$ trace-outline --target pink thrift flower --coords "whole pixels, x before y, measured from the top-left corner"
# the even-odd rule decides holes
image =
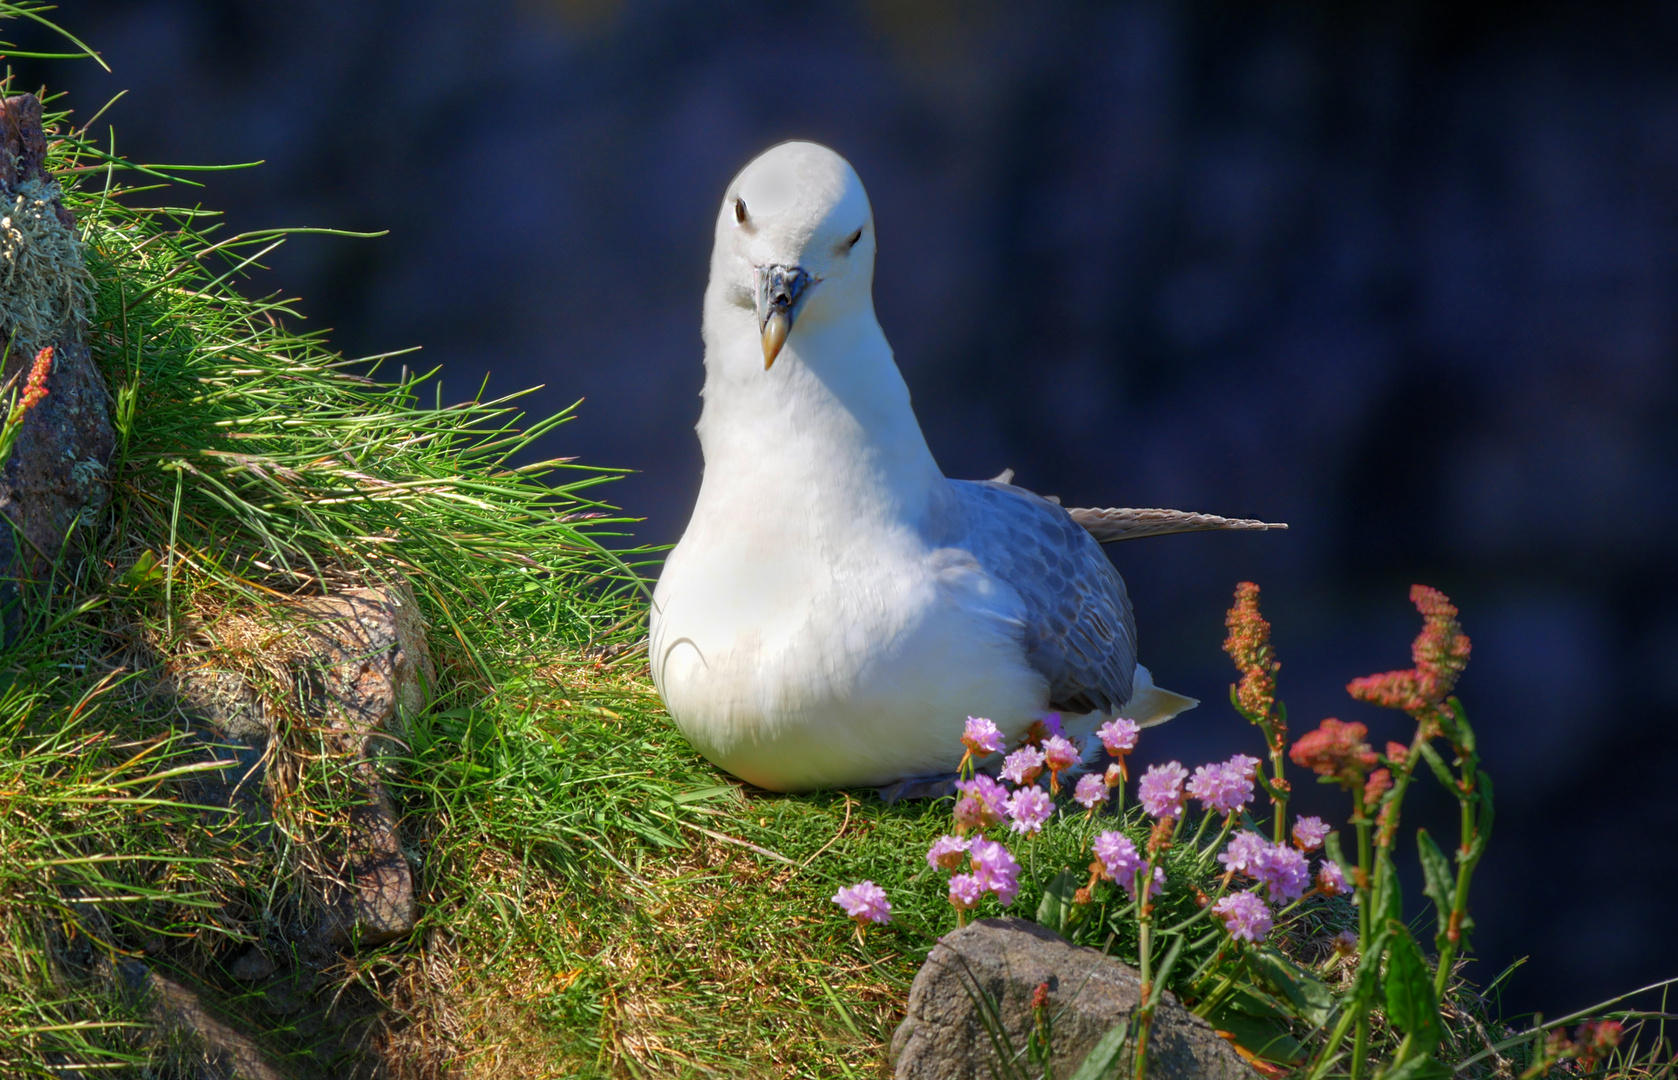
[[[1006,756],[1001,773],[1002,777],[1024,787],[1033,783],[1041,772],[1046,758],[1043,751],[1035,747],[1026,746]]]
[[[1077,747],[1069,740],[1059,735],[1053,735],[1043,744],[1044,762],[1049,771],[1057,773],[1066,770],[1081,760],[1081,755]]]
[[[1007,848],[999,842],[976,839],[970,849],[972,873],[983,889],[995,894],[1004,907],[1009,906],[1017,895],[1019,889],[1018,880],[1019,866]]]
[[[1289,902],[1300,899],[1311,883],[1311,877],[1305,854],[1293,848],[1282,844],[1268,844],[1253,860],[1248,873],[1267,887],[1270,900],[1274,903]]]
[[[1297,819],[1293,827],[1292,834],[1296,846],[1303,851],[1313,851],[1322,846],[1331,828],[1319,818],[1314,816],[1308,816]]]
[[[955,806],[954,815],[957,826],[969,829],[983,829],[1003,821],[1006,816],[1007,793],[1003,786],[990,776],[980,773],[971,780],[956,783],[956,787],[962,794]]]
[[[976,876],[970,873],[954,874],[949,881],[949,901],[959,911],[970,910],[976,906],[983,895],[984,890]]]
[[[1260,759],[1246,755],[1237,753],[1228,760],[1227,765],[1236,770],[1249,780],[1256,779]]]
[[[960,865],[971,843],[967,838],[946,835],[937,839],[931,846],[926,857],[929,866],[935,870],[951,871]]]
[[[1100,874],[1109,880],[1120,881],[1132,881],[1145,862],[1131,840],[1116,830],[1107,830],[1098,834],[1093,844],[1093,853],[1100,866]]]
[[[1350,891],[1348,884],[1340,867],[1329,858],[1320,860],[1316,878],[1317,889],[1325,896],[1335,896],[1342,895]]]
[[[1139,782],[1138,797],[1146,813],[1156,818],[1176,818],[1181,814],[1183,807],[1183,782],[1188,776],[1188,772],[1179,762],[1173,761],[1163,765],[1151,766]]]
[[[832,900],[860,925],[866,921],[882,924],[890,923],[891,917],[891,905],[884,891],[869,879],[854,885],[840,888]]]
[[[1268,907],[1255,891],[1230,894],[1213,903],[1212,912],[1221,919],[1232,938],[1256,943],[1265,939],[1273,925],[1273,917]]]
[[[1000,752],[1004,749],[1004,740],[1001,732],[991,720],[983,718],[968,717],[961,741],[972,754],[983,755]]]
[[[1102,777],[1094,774],[1086,774],[1078,780],[1074,793],[1074,800],[1088,809],[1093,810],[1108,799],[1108,789]]]
[[[1123,756],[1135,748],[1139,737],[1139,726],[1133,721],[1122,718],[1117,718],[1102,725],[1098,730],[1097,734],[1108,753],[1114,756]]]
[[[1103,778],[1104,785],[1110,789],[1120,786],[1125,781],[1125,773],[1122,765],[1116,763],[1108,766]]]
[[[1247,777],[1240,768],[1232,763],[1219,763],[1200,766],[1195,771],[1194,777],[1187,784],[1187,793],[1202,803],[1209,810],[1225,816],[1234,813],[1254,797],[1254,781]]]
[[[1042,827],[1054,810],[1054,803],[1050,796],[1039,787],[1022,787],[1015,792],[1007,804],[1011,820],[1010,827],[1012,831],[1022,834],[1033,834],[1041,832]]]
[[[1268,842],[1262,836],[1250,831],[1244,831],[1237,834],[1228,842],[1225,852],[1218,854],[1217,859],[1227,871],[1241,873],[1250,873],[1257,858],[1268,846]]]

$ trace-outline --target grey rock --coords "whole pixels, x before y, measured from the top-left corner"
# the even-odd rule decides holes
[[[341,772],[339,797],[349,806],[349,827],[336,851],[324,852],[331,864],[323,878],[319,920],[311,935],[316,944],[332,949],[353,941],[376,944],[410,932],[416,919],[412,874],[400,844],[398,816],[380,778],[380,760],[401,736],[402,716],[423,706],[435,677],[418,608],[406,585],[343,588],[328,596],[299,598],[255,615],[232,611],[194,628],[186,647],[170,659],[171,689],[211,752],[230,764],[200,780],[191,796],[200,804],[238,810],[251,825],[263,831],[270,815],[266,782],[278,714],[288,710],[320,725],[328,751],[349,766]]]
[[[232,962],[228,969],[228,973],[237,980],[248,982],[260,981],[272,975],[277,968],[274,962],[260,947],[252,946]]]
[[[997,1020],[1020,1064],[1034,1024],[1031,1003],[1036,988],[1047,983],[1052,1030],[1052,1062],[1055,1076],[1069,1076],[1108,1030],[1129,1020],[1140,1002],[1140,975],[1134,969],[1095,950],[1076,946],[1041,926],[1022,919],[981,919],[942,938],[913,980],[906,1017],[894,1035],[891,1051],[897,1080],[989,1080],[994,1075],[1011,1075],[1003,1070],[977,1005],[980,994],[994,1006]],[[1149,1046],[1149,1075],[1166,1080],[1254,1080],[1255,1076],[1229,1044],[1167,992],[1156,1011]]]
[[[183,1039],[197,1055],[188,1074],[195,1080],[287,1080],[289,1074],[277,1066],[255,1040],[204,1004],[199,994],[184,984],[157,972],[136,960],[119,961],[117,972],[123,984],[146,1001],[153,1020],[161,1029]]]
[[[25,629],[30,586],[72,571],[81,554],[80,531],[93,525],[109,496],[107,469],[115,444],[111,397],[85,341],[88,278],[70,214],[64,209],[57,185],[44,168],[46,145],[41,102],[31,93],[0,99],[0,270],[0,342],[6,345],[0,367],[0,411],[23,387],[40,349],[51,347],[50,370],[45,380],[46,395],[17,421],[16,442],[0,473],[0,604],[5,607],[4,634],[9,640]]]

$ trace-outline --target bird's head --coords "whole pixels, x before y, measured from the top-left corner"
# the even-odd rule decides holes
[[[810,330],[822,322],[872,309],[871,289],[875,252],[874,224],[867,195],[853,167],[839,155],[818,144],[794,141],[774,146],[750,162],[729,185],[718,214],[711,272],[713,289],[720,287],[725,301],[753,313],[761,339],[765,370],[770,368],[796,325]]]

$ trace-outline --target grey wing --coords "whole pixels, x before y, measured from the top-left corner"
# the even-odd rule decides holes
[[[1101,544],[1142,537],[1204,531],[1251,531],[1286,530],[1289,525],[1252,519],[1233,519],[1211,514],[1154,508],[1067,508],[1067,513]],[[1012,486],[1013,469],[1006,469],[988,483]],[[1039,496],[1052,504],[1060,505],[1059,497]]]
[[[1285,523],[1272,523],[1249,519],[1231,519],[1216,515],[1164,509],[1112,508],[1071,508],[1067,511],[1072,519],[1101,543],[1152,536],[1201,531],[1251,530],[1260,531],[1289,528]]]
[[[963,542],[986,571],[1013,587],[1025,603],[1024,644],[1027,661],[1049,681],[1050,708],[1074,714],[1115,711],[1131,699],[1136,658],[1136,637],[1133,613],[1123,581],[1092,536],[1062,508],[1026,490],[995,481],[950,481],[969,522]]]

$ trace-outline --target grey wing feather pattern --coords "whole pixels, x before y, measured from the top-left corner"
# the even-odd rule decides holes
[[[1149,536],[1212,530],[1247,530],[1260,531],[1289,528],[1285,523],[1271,523],[1249,519],[1232,519],[1216,515],[1164,509],[1110,508],[1103,509],[1071,508],[1066,512],[1101,544]]]
[[[1236,519],[1210,514],[1155,508],[1069,508],[1066,512],[1101,544],[1144,537],[1202,531],[1248,531],[1287,530],[1286,523],[1270,523],[1252,519]],[[1013,469],[1006,469],[988,483],[1012,486]],[[1058,506],[1061,501],[1056,496],[1038,496]]]
[[[1064,509],[1028,491],[997,481],[950,481],[953,489],[968,511],[967,547],[987,572],[1008,583],[1020,594],[1025,606],[1024,646],[1028,662],[1049,681],[1050,708],[1074,714],[1115,711],[1131,699],[1136,658],[1135,621],[1123,581],[1092,537]]]

